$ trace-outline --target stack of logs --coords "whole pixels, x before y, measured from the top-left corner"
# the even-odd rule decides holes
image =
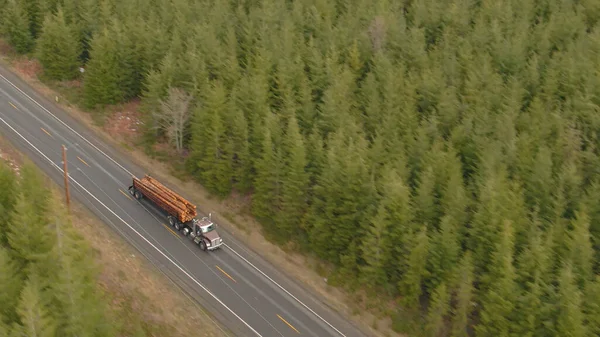
[[[168,205],[172,208],[178,210],[178,218],[183,223],[191,220],[197,216],[196,206],[191,203],[156,180],[148,175],[146,175],[141,179],[135,178],[142,187],[146,189],[162,202]]]

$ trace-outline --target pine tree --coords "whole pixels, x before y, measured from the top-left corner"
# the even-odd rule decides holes
[[[431,227],[437,224],[437,199],[435,193],[435,178],[433,170],[431,167],[425,167],[421,173],[419,179],[416,196],[414,200],[415,204],[414,207],[416,211],[416,220],[421,223],[426,224]]]
[[[535,229],[530,235],[529,241],[518,258],[518,268],[516,269],[518,276],[518,283],[522,289],[517,305],[519,330],[520,335],[526,337],[533,337],[550,333],[547,329],[543,322],[552,320],[552,306],[548,303],[548,299],[552,297],[553,293],[550,282],[552,281],[551,258],[551,252],[552,246],[545,243],[539,230]]]
[[[79,336],[83,335],[98,336],[115,336],[114,325],[108,323],[112,317],[105,316],[107,303],[103,300],[102,293],[97,287],[96,280],[99,273],[88,244],[74,230],[68,219],[66,209],[59,202],[59,198],[54,194],[52,212],[49,220],[56,242],[52,251],[52,256],[57,260],[56,265],[58,269],[50,287],[53,300],[52,305],[60,309],[54,316],[59,323],[58,328],[58,335]]]
[[[283,145],[283,158],[285,167],[282,178],[281,201],[281,208],[279,213],[277,226],[280,234],[284,237],[293,237],[300,229],[300,225],[305,214],[307,202],[308,174],[304,171],[307,165],[305,145],[299,130],[297,120],[293,114],[288,121],[288,126]]]
[[[593,274],[593,263],[594,253],[590,237],[589,226],[590,228],[589,219],[586,211],[576,212],[576,217],[572,222],[573,229],[570,234],[569,247],[571,257],[573,264],[573,273],[578,285],[583,288],[586,282],[591,281]]]
[[[17,308],[20,320],[20,323],[14,325],[12,331],[13,336],[24,336],[53,337],[56,335],[56,329],[57,325],[48,308],[46,303],[42,300],[40,285],[36,277],[32,276],[25,282]]]
[[[33,38],[36,39],[38,38],[40,33],[44,18],[44,0],[30,0],[26,1],[25,0],[23,5],[28,17],[29,25],[29,29]]]
[[[374,291],[388,284],[388,277],[386,271],[386,264],[390,259],[390,253],[386,246],[386,238],[389,234],[387,231],[389,228],[385,218],[385,214],[381,210],[381,205],[380,210],[374,218],[371,225],[364,237],[362,245],[362,257],[365,262],[364,266],[360,266],[362,283],[366,285],[369,289]]]
[[[29,52],[34,49],[35,42],[30,29],[29,18],[26,10],[24,7],[23,1],[13,0],[8,0],[7,6],[2,13],[3,14],[1,28],[2,26],[2,32],[8,37],[8,41],[15,49],[19,53],[24,54]]]
[[[431,234],[431,247],[428,258],[428,271],[431,276],[427,286],[430,291],[434,290],[441,282],[451,282],[450,278],[458,261],[460,252],[460,245],[456,221],[450,216],[445,216],[441,219],[440,229]]]
[[[26,198],[22,193],[18,198],[13,212],[11,218],[9,230],[7,234],[8,241],[18,262],[23,266],[29,263],[39,262],[45,259],[47,253],[51,250],[53,243],[52,237],[49,233],[49,229],[44,218],[40,215],[37,207],[31,200]]]
[[[10,321],[16,318],[14,309],[19,299],[19,295],[21,284],[21,278],[16,265],[6,249],[2,246],[0,246],[0,317],[4,317]]]
[[[36,46],[39,59],[44,68],[44,74],[50,78],[56,80],[70,80],[74,78],[78,75],[78,71],[80,50],[78,47],[77,39],[72,30],[65,21],[63,10],[59,7],[56,14],[47,16],[44,22],[41,33]]]
[[[368,266],[370,260],[365,257],[372,256],[370,252],[375,248],[382,250],[381,256],[383,265],[381,270],[384,274],[389,283],[383,284],[389,288],[398,283],[401,278],[405,266],[404,261],[408,255],[410,245],[411,232],[418,229],[418,226],[413,222],[414,218],[413,209],[410,203],[410,190],[396,170],[392,168],[384,167],[380,188],[381,199],[379,203],[376,215],[373,219],[372,224],[376,227],[383,225],[380,247],[369,247],[365,241],[362,249]]]
[[[408,248],[409,254],[406,258],[405,265],[406,263],[405,271],[400,282],[400,287],[403,298],[404,305],[410,309],[418,308],[419,300],[422,293],[422,283],[428,277],[426,267],[427,261],[427,257],[430,246],[427,234],[427,227],[423,226],[418,232],[414,233],[410,239]]]
[[[458,228],[462,228],[467,220],[467,207],[469,206],[470,202],[467,192],[465,189],[464,184],[462,165],[458,156],[454,149],[450,147],[446,154],[446,170],[448,177],[446,184],[443,190],[440,202],[443,214],[451,216],[456,222]],[[465,234],[460,230],[459,230],[460,234]]]
[[[469,337],[470,318],[473,308],[474,290],[474,272],[471,252],[467,251],[463,256],[459,265],[456,279],[457,283],[456,290],[456,304],[452,311],[451,328],[451,337]]]
[[[7,243],[7,239],[6,234],[8,231],[10,216],[16,202],[17,186],[14,173],[12,171],[4,162],[0,162],[0,246],[1,246]]]
[[[232,145],[227,138],[225,124],[228,105],[226,89],[220,82],[214,82],[211,88],[206,94],[205,101],[197,106],[190,126],[191,138],[190,148],[191,152],[189,159],[192,171],[210,191],[222,197],[226,196],[231,192],[233,175],[232,158]]]
[[[83,96],[85,107],[90,108],[121,102],[124,97],[123,89],[121,86],[122,75],[120,67],[120,53],[118,40],[114,38],[112,29],[104,28],[103,30],[96,32],[91,42],[90,53],[90,59],[86,66],[86,71],[84,75],[84,94]]]
[[[227,138],[231,145],[232,151],[232,155],[231,159],[232,163],[234,187],[243,192],[248,192],[252,185],[252,159],[249,152],[249,136],[248,123],[241,109],[234,103],[230,101],[228,110],[229,112],[228,124],[232,126],[228,130],[228,134]]]
[[[50,190],[43,174],[36,165],[29,161],[27,161],[21,166],[20,170],[19,189],[23,197],[31,204],[35,206],[34,214],[42,218],[47,214],[51,208],[50,205]]]
[[[128,100],[136,97],[141,94],[144,76],[147,71],[145,58],[146,52],[146,48],[153,48],[145,43],[145,34],[148,32],[141,30],[145,28],[143,16],[133,14],[124,20],[123,24],[116,25],[113,29],[114,38],[118,41],[118,54],[121,82],[120,82],[123,93],[123,100]]]
[[[262,148],[263,152],[256,166],[257,172],[254,184],[254,193],[252,203],[252,214],[269,226],[274,226],[273,220],[280,209],[280,201],[282,182],[283,169],[280,148],[274,143],[272,135],[274,131],[273,129],[276,125],[275,116],[269,114],[266,123]],[[276,233],[272,228],[271,233]]]
[[[440,283],[433,293],[428,310],[426,327],[425,328],[426,336],[435,337],[441,336],[444,332],[446,327],[445,324],[445,317],[449,311],[449,297],[447,288],[445,283]]]
[[[372,183],[368,166],[364,159],[366,155],[366,145],[362,137],[351,137],[351,127],[347,127],[344,131],[337,134],[329,144],[328,159],[315,189],[312,217],[312,226],[309,230],[311,244],[316,252],[323,257],[335,263],[340,263],[340,255],[344,255],[351,245],[366,232],[372,209],[374,194],[374,187]],[[353,180],[353,185],[347,182]]]
[[[496,251],[492,254],[492,263],[488,277],[491,281],[491,284],[483,296],[482,302],[481,321],[475,328],[477,334],[483,336],[500,336],[505,337],[512,336],[516,331],[515,320],[512,318],[515,312],[517,289],[515,281],[516,277],[513,262],[514,236],[512,227],[510,221],[505,221],[503,230],[501,240],[497,245]]]
[[[6,324],[5,323],[3,318],[1,314],[0,316],[0,336],[8,336],[10,331]]]
[[[570,265],[566,264],[562,269],[560,273],[558,296],[558,310],[557,317],[556,332],[559,336],[582,337],[587,336],[587,330],[584,324],[584,316],[582,312],[582,295],[576,284],[576,280]]]
[[[585,319],[585,323],[588,328],[589,334],[595,336],[600,334],[600,275],[597,275],[593,282],[589,282],[585,290],[584,307]]]

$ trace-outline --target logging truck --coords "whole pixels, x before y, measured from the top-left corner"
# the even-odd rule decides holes
[[[216,229],[216,224],[212,222],[210,213],[208,217],[197,218],[196,206],[148,175],[145,175],[141,180],[133,176],[133,182],[129,189],[129,193],[138,200],[145,198],[149,200],[159,208],[166,212],[169,225],[192,239],[203,251],[217,249],[224,243]]]

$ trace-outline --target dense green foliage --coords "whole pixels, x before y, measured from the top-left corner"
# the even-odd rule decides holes
[[[600,263],[600,132],[600,27],[600,3],[596,0],[441,0],[259,1],[113,0],[9,1],[3,17],[14,21],[2,30],[18,51],[27,52],[38,33],[41,11],[34,11],[31,2],[51,14],[62,4],[67,24],[79,33],[73,42],[89,57],[84,75],[85,101],[89,107],[114,103],[141,95],[149,141],[159,141],[174,133],[186,135],[183,144],[189,151],[186,167],[195,178],[214,193],[224,197],[235,191],[252,194],[252,212],[264,225],[266,233],[277,241],[292,241],[336,267],[329,281],[399,299],[396,329],[420,329],[422,335],[483,336],[592,336],[600,331],[598,298]],[[186,130],[163,129],[156,118],[172,87],[181,89],[193,96]]]
[[[87,334],[98,328],[96,335],[111,335],[110,326],[102,323],[108,318],[101,312],[95,312],[95,308],[100,309],[103,304],[95,292],[95,285],[90,278],[94,276],[89,259],[89,254],[69,229],[64,217],[56,210],[60,209],[51,199],[50,191],[44,188],[44,183],[37,169],[29,165],[23,168],[20,180],[16,184],[14,174],[2,162],[0,175],[6,188],[2,188],[3,208],[11,216],[7,219],[3,219],[1,236],[3,244],[0,248],[0,269],[2,269],[1,293],[4,298],[2,302],[2,320],[15,336],[50,336]]]
[[[96,284],[97,272],[91,249],[73,230],[63,207],[52,194],[38,169],[31,162],[21,167],[19,180],[5,162],[0,161],[0,207],[2,216],[0,220],[0,336],[41,336],[45,337],[62,336],[117,336],[126,330],[121,330],[119,321],[108,307],[109,303]]]

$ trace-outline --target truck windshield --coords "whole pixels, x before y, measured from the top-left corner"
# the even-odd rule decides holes
[[[203,233],[207,233],[213,230],[214,230],[214,224],[213,224],[206,226],[202,226],[201,229]]]

